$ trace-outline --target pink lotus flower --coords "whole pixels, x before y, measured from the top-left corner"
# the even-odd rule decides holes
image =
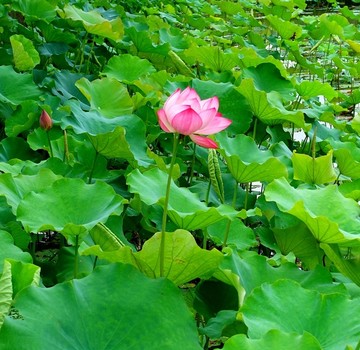
[[[168,98],[164,105],[163,109],[158,110],[157,114],[160,126],[166,133],[178,133],[184,135],[189,135],[192,140],[197,144],[206,148],[218,148],[216,142],[209,138],[201,135],[210,135],[222,131],[230,125],[232,121],[223,117],[218,111],[219,105],[219,101],[216,96],[202,101],[194,89],[188,87],[182,91],[178,89]]]

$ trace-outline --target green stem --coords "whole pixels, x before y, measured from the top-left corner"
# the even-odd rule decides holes
[[[235,208],[236,206],[237,195],[238,183],[239,182],[235,181],[234,191],[232,201],[232,207]]]
[[[209,201],[211,186],[211,182],[209,181],[207,190],[205,200],[205,204],[208,205]]]
[[[77,234],[75,237],[75,252],[74,269],[74,279],[76,279],[78,275],[79,261],[79,251],[78,253],[79,247],[79,237]]]
[[[60,242],[60,248],[63,248],[65,245],[65,238],[61,233],[60,236],[60,240],[59,238]]]
[[[356,350],[360,350],[360,341],[359,341],[355,349]]]
[[[86,64],[86,75],[89,74],[90,63],[92,54],[93,54],[95,42],[94,44],[94,38],[91,43],[91,45],[88,58]],[[95,54],[94,55],[95,57]]]
[[[63,130],[64,134],[64,152],[63,161],[67,163],[69,163],[69,153],[68,142],[66,129]]]
[[[246,183],[245,186],[245,194],[244,205],[244,209],[247,210],[248,203],[249,189],[249,183]]]
[[[84,63],[84,56],[85,48],[88,36],[88,34],[87,32],[84,38],[81,46],[80,59],[78,70],[78,72],[81,72],[83,61]]]
[[[338,184],[339,186],[339,179],[341,175],[341,174],[340,170],[339,173],[334,182],[334,184]]]
[[[226,247],[227,242],[229,234],[231,224],[231,220],[229,220],[226,227],[224,236],[224,240],[223,243],[222,248]],[[238,183],[239,182],[235,181],[234,193],[233,194],[232,205],[234,209],[236,207],[237,191]]]
[[[314,160],[316,156],[316,142],[317,130],[317,126],[315,126],[314,131],[313,137],[311,141],[311,155]]]
[[[258,119],[255,117],[254,125],[253,130],[253,137],[252,135],[253,141],[254,139],[256,143],[256,137],[257,127]]]
[[[172,156],[168,174],[168,178],[166,188],[164,206],[162,221],[161,235],[160,248],[159,256],[160,262],[160,277],[164,277],[164,266],[165,244],[165,237],[166,227],[168,208],[170,193],[171,184],[173,168],[175,163],[176,157],[179,141],[179,134],[174,134],[174,138]]]
[[[53,151],[50,139],[49,132],[50,131],[46,131],[48,141],[49,147],[49,153],[50,157],[53,157]]]
[[[91,168],[88,180],[88,184],[91,184],[92,182],[94,170],[97,158],[99,153],[95,150],[96,153],[95,154],[93,161],[92,168]]]
[[[35,236],[36,238],[35,234],[31,233],[31,249],[30,253],[33,259],[33,261],[36,261],[36,247]]]
[[[93,265],[93,271],[95,268],[98,260],[98,256],[95,256],[94,262]]]
[[[193,153],[191,164],[189,180],[188,181],[189,186],[190,186],[194,175],[194,169],[196,154],[196,144],[194,144],[194,148]]]
[[[205,249],[207,248],[207,246],[208,232],[206,226],[203,230],[203,245],[202,243],[203,249]],[[208,205],[210,193],[211,187],[211,183],[209,180],[207,191],[206,193],[205,204]]]
[[[227,223],[226,230],[225,228],[224,240],[222,246],[222,248],[226,247],[229,234],[231,224],[231,220],[229,219]]]

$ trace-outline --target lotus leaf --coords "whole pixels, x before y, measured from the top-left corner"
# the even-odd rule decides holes
[[[260,339],[250,339],[242,334],[236,335],[227,340],[224,346],[223,350],[236,350],[240,349],[245,350],[271,350],[275,349],[310,350],[321,350],[323,349],[315,337],[306,331],[302,335],[295,333],[288,333],[278,330],[271,330]]]
[[[120,214],[124,200],[121,196],[116,194],[112,187],[102,182],[98,182],[94,184],[86,184],[80,179],[66,179],[65,178],[56,181],[50,186],[39,192],[29,192],[21,201],[17,210],[18,219],[22,222],[25,228],[29,232],[38,232],[43,230],[50,229],[60,232],[66,228],[72,232],[88,230],[95,226],[99,222],[105,221],[112,214]],[[97,198],[90,202],[89,198]]]
[[[244,183],[258,181],[266,181],[268,182],[278,177],[287,176],[287,170],[284,164],[280,160],[273,156],[272,152],[268,150],[259,150],[254,140],[248,136],[242,135],[238,135],[233,138],[229,138],[224,133],[216,135],[221,147],[219,151],[224,157],[231,173],[238,183]]]
[[[335,243],[358,244],[360,238],[359,233],[359,217],[360,209],[358,204],[352,199],[344,197],[335,185],[329,185],[325,188],[311,189],[300,188],[296,189],[292,187],[284,178],[275,180],[265,189],[265,196],[268,201],[274,201],[281,211],[287,212],[298,218],[306,224],[317,241],[324,243]]]
[[[195,323],[177,288],[167,279],[148,279],[129,265],[114,264],[97,268],[91,275],[82,279],[63,283],[48,289],[31,286],[22,292],[16,299],[14,306],[18,314],[18,319],[8,315],[0,332],[0,349],[36,350],[57,349],[78,349],[85,348],[91,350],[130,348],[134,349],[179,349],[200,350]]]
[[[191,230],[205,227],[219,220],[224,217],[233,217],[237,215],[237,212],[229,206],[223,205],[216,207],[207,207],[204,202],[200,201],[197,195],[191,192],[186,188],[177,187],[173,181],[171,186],[168,215],[175,224],[180,228]],[[165,184],[167,180],[167,174],[156,168],[153,168],[141,174],[138,168],[128,175],[127,180],[131,192],[139,194],[142,201],[148,205],[153,205],[157,203],[163,204],[165,196]]]
[[[354,321],[360,311],[360,306],[357,300],[352,300],[346,295],[336,293],[332,294],[322,294],[316,291],[304,289],[296,282],[288,280],[279,280],[271,284],[264,284],[259,288],[255,289],[251,295],[247,298],[242,309],[245,324],[249,327],[249,338],[262,338],[269,330],[276,329],[285,332],[290,333],[294,332],[300,335],[306,332],[311,334],[318,340],[323,350],[334,350],[343,349],[347,346],[356,347],[360,336],[360,324]]]

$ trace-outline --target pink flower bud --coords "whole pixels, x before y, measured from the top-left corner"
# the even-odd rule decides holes
[[[48,130],[52,128],[53,124],[53,122],[51,118],[48,113],[44,110],[43,109],[39,120],[40,126],[42,128],[47,131]]]
[[[157,114],[160,126],[165,132],[172,133],[178,133],[184,135],[189,135],[192,140],[197,144],[206,148],[218,148],[216,142],[206,137],[198,135],[209,135],[217,133],[228,127],[233,121],[223,117],[218,111],[219,105],[219,101],[216,96],[202,101],[194,89],[188,87],[182,91],[178,89],[168,98],[164,105],[163,109],[158,110]]]

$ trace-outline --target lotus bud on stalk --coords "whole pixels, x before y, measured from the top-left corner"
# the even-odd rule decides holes
[[[40,127],[45,130],[47,131],[51,129],[53,125],[53,123],[52,119],[48,113],[44,110],[43,109],[41,115],[39,119]]]
[[[230,125],[232,121],[226,118],[222,117],[222,114],[218,112],[219,105],[219,101],[216,96],[202,101],[194,89],[188,87],[182,91],[178,89],[168,98],[163,107],[157,113],[160,126],[166,133],[176,133],[189,136],[193,142],[203,147],[216,149],[218,146],[216,142],[206,136],[220,132]]]
[[[45,111],[47,110],[42,110],[41,117],[40,115],[39,121],[40,127],[46,131],[49,147],[49,153],[50,157],[53,157],[53,151],[49,134],[49,130],[51,129],[53,125],[53,121],[49,114]]]

